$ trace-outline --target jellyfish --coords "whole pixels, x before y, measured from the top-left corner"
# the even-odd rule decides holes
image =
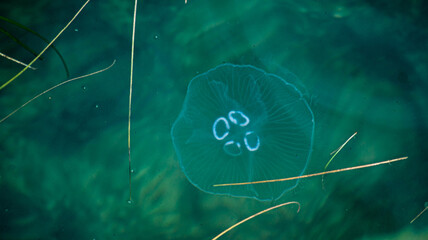
[[[227,63],[218,66],[193,78],[190,82],[181,112],[172,127],[171,132],[172,141],[182,170],[190,182],[199,189],[208,193],[253,198],[264,201],[277,199],[297,185],[297,181],[278,182],[272,183],[236,186],[214,187],[213,184],[247,182],[290,177],[302,175],[306,168],[312,151],[314,128],[314,116],[308,103],[300,91],[285,79],[250,65],[236,65]],[[294,77],[293,73],[289,74],[288,78]]]

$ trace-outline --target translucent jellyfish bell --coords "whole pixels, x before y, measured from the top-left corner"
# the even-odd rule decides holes
[[[282,194],[296,186],[297,181],[292,181],[250,185],[219,187],[213,187],[213,184],[244,182],[291,177],[302,175],[307,165],[312,149],[314,126],[314,118],[311,109],[299,90],[293,85],[276,75],[267,73],[260,69],[249,65],[243,65],[223,64],[195,77],[190,82],[182,110],[171,130],[172,139],[182,170],[193,185],[202,190],[210,193],[253,198],[260,200],[273,200],[279,198]]]

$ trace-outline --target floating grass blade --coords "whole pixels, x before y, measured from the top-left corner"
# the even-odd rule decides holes
[[[19,64],[24,66],[28,66],[28,65],[16,59],[6,55],[0,52],[0,56],[1,56],[7,59]],[[29,66],[30,69],[34,70],[38,69],[31,66]]]
[[[42,40],[47,43],[49,43],[49,40],[41,35],[35,31],[15,21],[2,16],[0,16],[0,20],[2,20],[14,25],[36,36]],[[0,27],[0,31],[4,33],[9,37],[11,38],[20,45],[30,52],[35,56],[38,56],[37,52],[33,50],[18,39],[5,30],[1,28]],[[68,79],[70,76],[68,67],[63,57],[57,48],[52,44],[51,46],[53,50],[54,50],[61,60],[63,65]],[[38,59],[42,60],[42,56]]]
[[[63,85],[74,81],[80,79],[88,77],[93,75],[98,74],[105,71],[109,69],[115,64],[116,60],[114,60],[112,64],[109,66],[103,69],[81,76],[64,81],[40,93],[26,102],[22,105],[0,120],[0,124],[6,120],[18,111],[27,105],[41,96]]]
[[[288,202],[276,205],[267,209],[261,211],[248,217],[233,225],[219,234],[211,240],[216,240],[229,231],[247,221],[257,216],[262,214],[280,207],[285,206],[291,204],[297,204],[298,206],[297,214],[300,210],[300,203],[295,201],[291,201],[293,202]]]
[[[7,36],[9,38],[15,42],[26,50],[32,54],[32,55],[36,56],[39,54],[34,50],[32,49],[27,45],[21,41],[16,37],[4,29],[0,27],[0,32],[1,32]],[[42,58],[40,58],[38,59],[42,60]],[[0,19],[2,18],[0,15]]]
[[[402,157],[385,161],[374,163],[345,168],[341,169],[333,170],[317,173],[300,176],[293,177],[280,179],[276,179],[257,181],[252,182],[232,183],[217,184],[213,185],[214,187],[231,186],[257,184],[275,182],[287,181],[305,178],[313,177],[317,176],[330,174],[347,171],[355,170],[365,168],[372,167],[380,165],[387,164],[403,160],[408,159],[407,155],[406,157]]]
[[[425,208],[413,219],[411,220],[410,224],[411,224],[423,214],[428,208],[428,202],[425,203]]]
[[[38,59],[40,58],[40,57],[53,43],[68,27],[80,13],[83,9],[89,2],[91,0],[87,0],[77,12],[73,17],[67,24],[55,37],[39,54],[39,55],[32,60],[26,67],[13,77],[7,81],[7,82],[0,86],[0,90],[2,89],[12,82],[24,72]]]
[[[333,155],[327,163],[324,168],[324,170],[326,170],[328,166],[335,157],[342,149],[357,133],[356,131],[352,136],[347,139],[337,150],[333,151],[334,154]]]
[[[324,170],[328,170],[327,169],[328,166],[331,162],[342,149],[357,133],[356,131],[355,133],[346,140],[339,148],[335,150],[329,155],[333,155],[327,163],[324,168]],[[322,186],[324,190],[324,174],[322,177]]]
[[[135,0],[133,20],[132,38],[131,45],[131,54],[130,75],[130,86],[129,90],[128,121],[128,159],[129,167],[128,165],[129,177],[129,198],[128,203],[132,203],[132,192],[131,179],[132,175],[131,158],[131,112],[132,94],[133,72],[134,55],[135,35],[135,29],[136,21],[137,5],[138,1],[136,0]]]

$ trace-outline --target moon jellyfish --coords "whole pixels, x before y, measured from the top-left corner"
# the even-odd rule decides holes
[[[299,90],[285,79],[249,65],[223,64],[193,78],[190,82],[181,112],[173,125],[171,132],[173,142],[182,170],[190,182],[199,189],[209,193],[252,198],[260,200],[275,200],[297,185],[297,181],[276,182],[272,183],[236,186],[213,187],[214,184],[245,182],[300,176],[304,172],[311,154],[312,148],[314,128],[314,117],[309,105]],[[296,77],[290,73],[289,78]]]

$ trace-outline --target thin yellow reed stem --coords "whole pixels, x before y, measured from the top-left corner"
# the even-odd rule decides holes
[[[411,220],[410,224],[411,224],[423,214],[428,208],[428,206],[427,206],[412,220]]]
[[[228,228],[222,232],[212,239],[212,240],[216,240],[226,233],[238,226],[247,221],[257,216],[262,214],[280,207],[285,206],[291,204],[296,204],[298,205],[298,209],[297,212],[301,211],[300,210],[300,203],[295,201],[290,202],[284,203],[283,203],[269,208],[261,211],[244,219]]]
[[[0,90],[7,86],[9,84],[13,81],[29,68],[36,60],[40,58],[40,57],[56,40],[68,27],[75,19],[80,13],[90,0],[87,0],[77,12],[74,16],[67,24],[55,37],[32,61],[23,69],[17,74],[2,85],[0,86]]]
[[[131,50],[131,54],[130,75],[130,82],[129,95],[128,116],[128,160],[129,188],[129,198],[128,202],[131,203],[132,201],[132,192],[131,179],[132,175],[131,156],[131,118],[132,94],[133,72],[134,56],[135,34],[136,19],[137,7],[137,0],[135,0],[134,8],[133,21],[132,37]]]
[[[391,163],[407,159],[409,157],[405,156],[407,157],[403,157],[385,161],[369,164],[352,167],[334,170],[317,173],[300,176],[293,177],[280,179],[277,179],[258,181],[251,182],[233,183],[217,184],[213,185],[214,187],[229,186],[245,185],[254,184],[268,183],[275,182],[287,181],[299,179],[312,177],[317,176],[324,175],[341,172],[359,169],[365,168],[372,167],[384,164]]]
[[[347,139],[339,148],[331,153],[331,154],[334,153],[334,154],[330,159],[325,166],[324,170],[326,170],[331,161],[335,158],[335,157],[342,149],[357,133],[356,131],[352,136]]]
[[[37,69],[31,66],[28,66],[29,65],[27,64],[26,64],[18,60],[0,52],[0,56],[1,56],[16,63],[24,66],[27,67],[27,65],[30,69],[35,70]]]
[[[6,116],[0,120],[0,124],[13,115],[18,111],[36,99],[45,94],[56,88],[68,83],[72,82],[76,80],[88,77],[93,75],[98,74],[107,70],[113,66],[115,64],[116,60],[114,60],[112,64],[109,66],[105,68],[88,74],[74,78],[64,81],[40,93],[35,96],[26,102],[16,109]]]

